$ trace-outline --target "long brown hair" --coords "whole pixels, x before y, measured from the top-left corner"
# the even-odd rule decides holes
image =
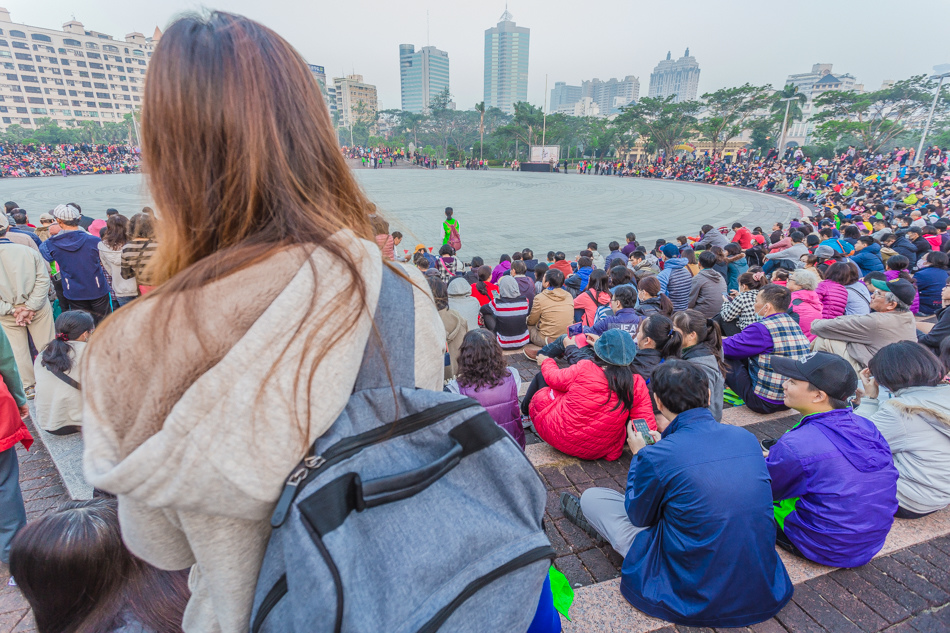
[[[366,286],[356,257],[348,248],[353,240],[329,238],[345,229],[366,240],[373,237],[367,215],[372,208],[338,150],[337,138],[317,83],[301,56],[277,33],[245,17],[213,11],[206,16],[189,15],[176,20],[162,36],[149,65],[142,107],[142,158],[150,192],[156,204],[156,250],[147,271],[159,287],[140,300],[160,302],[154,314],[155,323],[168,323],[173,312],[195,310],[185,294],[263,261],[281,251],[297,247],[307,254],[320,247],[345,266],[349,279],[334,279],[350,288],[321,309],[327,313],[344,308],[354,297],[366,311]],[[325,348],[309,365],[299,367],[295,378],[311,387],[315,371],[326,352]],[[287,340],[300,336],[319,341],[301,322],[288,324]],[[321,283],[313,260],[309,260],[315,284]],[[109,329],[108,319],[95,338],[102,338]],[[198,329],[199,315],[191,314],[188,320]],[[360,320],[353,317],[341,337]],[[314,292],[309,312],[316,311]]]

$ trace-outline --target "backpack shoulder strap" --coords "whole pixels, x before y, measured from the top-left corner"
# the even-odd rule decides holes
[[[379,299],[374,317],[374,325],[370,332],[355,385],[354,391],[394,386],[410,388],[415,386],[414,366],[415,330],[413,285],[384,263]]]
[[[81,391],[81,384],[77,381],[63,372],[56,369],[50,369],[51,373],[66,384],[75,389]]]

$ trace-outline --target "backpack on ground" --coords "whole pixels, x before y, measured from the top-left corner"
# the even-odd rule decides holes
[[[543,483],[518,446],[476,401],[456,394],[414,389],[414,329],[412,285],[385,266],[375,323],[379,336],[371,332],[354,390],[345,409],[289,477],[272,516],[273,529],[258,579],[251,618],[251,633],[344,633],[525,632],[531,623],[554,552],[541,524],[547,496]]]

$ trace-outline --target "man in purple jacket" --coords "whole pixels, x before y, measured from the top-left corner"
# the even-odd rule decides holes
[[[857,377],[849,362],[838,356],[824,352],[816,352],[803,359],[773,357],[772,369],[785,376],[784,403],[804,416],[800,423],[779,439],[770,449],[766,461],[771,479],[775,517],[778,524],[777,541],[779,545],[798,555],[823,565],[851,568],[867,564],[883,546],[898,507],[896,488],[898,476],[888,444],[872,422],[854,413],[848,401],[856,391]]]

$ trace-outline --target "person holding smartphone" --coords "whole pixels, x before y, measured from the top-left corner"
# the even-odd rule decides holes
[[[704,371],[688,361],[670,359],[654,371],[651,382],[655,404],[663,415],[657,418],[658,431],[648,434],[655,443],[648,445],[640,424],[628,424],[626,442],[633,454],[625,494],[604,488],[589,488],[580,499],[566,493],[560,497],[564,516],[597,540],[606,540],[624,558],[620,591],[631,604],[646,614],[685,626],[704,627],[742,627],[767,620],[781,610],[793,595],[793,585],[775,548],[776,531],[768,473],[756,438],[743,428],[717,423],[709,410],[709,385]]]

